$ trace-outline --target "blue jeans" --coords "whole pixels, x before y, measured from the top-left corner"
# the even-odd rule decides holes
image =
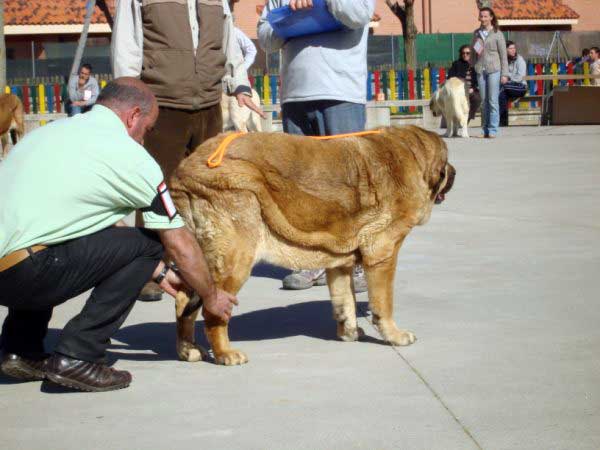
[[[498,132],[500,118],[499,109],[499,101],[500,81],[501,75],[500,71],[492,73],[483,72],[477,74],[482,103],[482,126],[484,135],[488,135],[495,136]]]
[[[294,102],[284,103],[282,107],[283,128],[285,133],[312,136],[318,136],[333,135],[364,131],[366,123],[366,105],[340,101],[322,100],[320,101]]]
[[[75,115],[80,114],[87,112],[91,110],[92,106],[75,106],[68,102],[67,107],[67,112],[69,117],[71,117]]]

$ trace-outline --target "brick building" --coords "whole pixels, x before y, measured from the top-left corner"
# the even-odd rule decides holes
[[[70,67],[70,61],[74,53],[77,40],[82,29],[86,0],[5,0],[5,29],[9,77],[66,74]],[[581,32],[600,32],[600,15],[598,11],[598,0],[487,0],[498,14],[503,29],[518,31],[552,31],[557,30]],[[415,0],[416,24],[420,33],[468,33],[477,26],[477,7],[481,0]],[[84,60],[93,64],[97,72],[110,72],[109,58],[110,28],[105,15],[97,7],[94,13]],[[235,7],[236,22],[245,33],[255,40],[259,8],[265,4],[264,0],[239,0]],[[375,31],[374,41],[401,34],[401,24],[385,4],[385,0],[376,0],[376,12],[381,18]],[[110,14],[114,9],[115,0],[106,0]],[[257,59],[259,65],[264,63],[264,54]],[[573,51],[580,46],[578,41],[573,46]],[[595,41],[595,37],[581,42]]]
[[[600,31],[600,14],[598,14],[598,0],[492,0],[487,2],[497,11],[503,29],[514,29],[541,30],[556,29],[578,31]],[[478,0],[415,0],[415,22],[420,33],[465,33],[477,27]],[[260,0],[240,0],[235,7],[238,24],[250,37],[256,38],[257,7],[265,3]],[[381,18],[380,25],[375,31],[375,35],[401,35],[401,27],[397,18],[391,13],[384,0],[376,0],[376,12]]]

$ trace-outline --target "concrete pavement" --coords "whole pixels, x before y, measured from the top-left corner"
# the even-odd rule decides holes
[[[294,292],[280,290],[282,270],[260,266],[238,296],[241,303],[230,327],[235,345],[248,353],[251,362],[242,367],[221,367],[206,363],[184,363],[176,361],[172,300],[136,306],[109,351],[118,368],[132,371],[135,382],[126,390],[100,394],[66,392],[42,383],[15,383],[0,377],[0,449],[353,449],[600,449],[600,308],[598,304],[600,265],[600,203],[596,191],[600,177],[600,127],[513,127],[496,140],[448,139],[451,159],[459,175],[444,204],[435,209],[430,223],[415,230],[402,247],[395,285],[395,314],[398,324],[415,332],[419,341],[407,348],[383,346],[366,313],[366,294],[359,294],[360,322],[369,337],[362,343],[337,342],[326,287]],[[83,297],[55,309],[47,344],[55,342],[61,327],[82,307]]]

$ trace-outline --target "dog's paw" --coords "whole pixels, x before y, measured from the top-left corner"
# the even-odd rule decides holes
[[[384,339],[392,345],[397,346],[407,346],[413,344],[416,340],[416,336],[412,332],[398,329],[396,329],[384,334]]]
[[[350,328],[346,328],[343,324],[337,323],[337,335],[340,340],[347,342],[353,342],[358,340],[363,337],[365,333],[363,329],[359,327]]]
[[[236,365],[240,365],[244,364],[248,362],[248,357],[243,352],[233,349],[219,354],[215,354],[215,360],[216,364],[229,366]]]
[[[208,352],[202,347],[194,343],[188,342],[179,342],[177,345],[177,352],[178,356],[181,361],[192,362],[196,362],[208,359]]]

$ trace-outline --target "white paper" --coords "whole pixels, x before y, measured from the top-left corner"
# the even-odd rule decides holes
[[[86,101],[90,100],[92,96],[92,91],[90,90],[85,90],[83,94],[83,100]]]

